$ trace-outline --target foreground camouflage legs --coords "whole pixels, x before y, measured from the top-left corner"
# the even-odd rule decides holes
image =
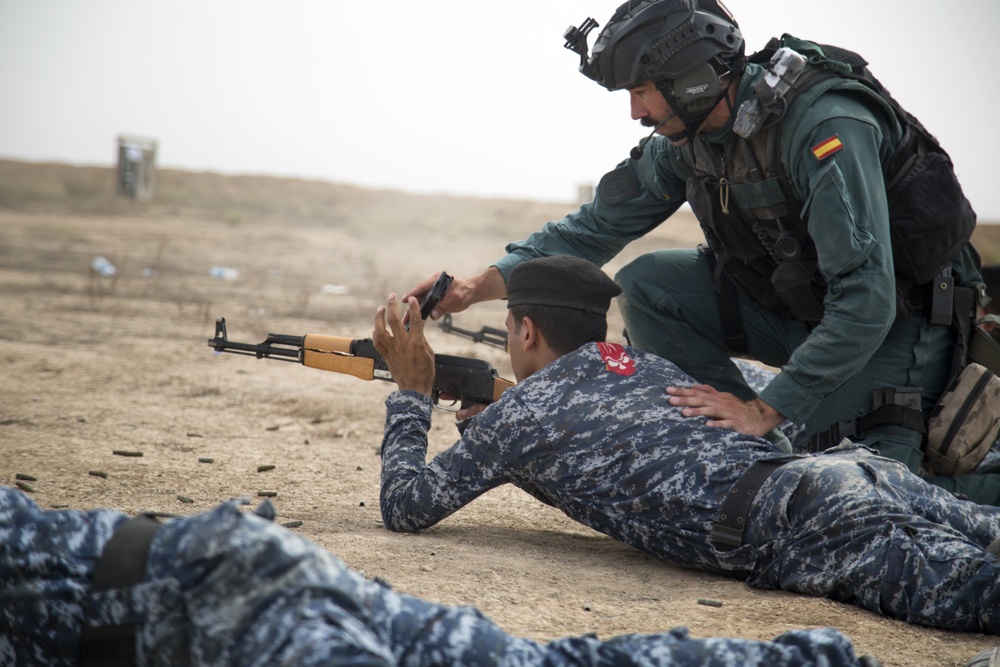
[[[20,492],[0,486],[0,665],[78,665],[79,640],[84,613],[101,625],[138,622],[139,664],[160,667],[278,665],[527,665],[762,665],[785,666],[870,664],[857,659],[849,639],[833,629],[792,631],[768,643],[736,639],[691,639],[683,628],[660,634],[625,635],[602,641],[593,636],[566,638],[543,644],[510,636],[473,607],[448,607],[397,593],[350,571],[339,559],[306,540],[230,503],[202,515],[168,521],[153,540],[146,583],[122,592],[90,594],[88,582],[97,553],[123,515],[109,510],[44,512]]]

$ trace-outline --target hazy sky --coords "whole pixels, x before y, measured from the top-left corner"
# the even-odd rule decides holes
[[[0,0],[0,158],[106,166],[114,163],[118,134],[156,138],[160,167],[225,173],[293,176],[404,190],[567,201],[575,199],[579,183],[593,183],[625,156],[645,131],[629,117],[627,93],[608,93],[576,72],[578,57],[562,47],[564,29],[590,15],[603,25],[620,0],[505,0],[501,2],[383,0],[379,2],[327,0]],[[967,193],[982,220],[1000,220],[999,167],[987,161],[1000,144],[995,34],[1000,25],[1000,1],[987,0],[729,0],[752,51],[783,32],[859,50],[894,96],[927,125],[951,154]]]

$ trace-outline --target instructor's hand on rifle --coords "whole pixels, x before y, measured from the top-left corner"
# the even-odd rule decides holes
[[[403,298],[410,327],[407,331],[401,316],[396,294],[389,294],[387,306],[380,306],[377,310],[374,323],[373,342],[376,350],[383,356],[394,381],[400,390],[410,390],[431,396],[433,391],[435,370],[435,358],[433,350],[424,337],[424,320],[420,317],[419,304],[416,298]]]
[[[429,315],[432,320],[439,320],[444,314],[459,312],[478,302],[502,298],[506,297],[506,289],[502,274],[494,267],[490,267],[481,274],[473,278],[466,279],[455,277],[443,298]],[[440,274],[435,273],[422,281],[403,297],[404,304],[409,299],[414,298],[419,301],[433,286]],[[404,318],[404,322],[412,321],[411,315],[408,311]],[[419,309],[415,317],[419,320]]]

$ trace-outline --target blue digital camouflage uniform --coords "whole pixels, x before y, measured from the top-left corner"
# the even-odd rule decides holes
[[[825,596],[903,620],[950,629],[1000,634],[1000,561],[985,549],[1000,533],[1000,509],[974,505],[926,483],[895,462],[848,443],[820,455],[802,457],[782,467],[763,484],[752,505],[744,546],[729,552],[716,551],[709,537],[725,496],[752,462],[782,456],[775,446],[765,440],[706,426],[704,418],[686,419],[666,399],[664,388],[694,382],[670,362],[634,349],[605,344],[588,344],[556,361],[517,384],[479,415],[464,423],[461,440],[425,464],[431,401],[416,392],[395,392],[389,396],[383,450],[381,509],[386,528],[412,532],[435,524],[491,488],[510,482],[583,524],[669,562],[744,578],[751,585]]]
[[[79,642],[85,617],[98,626],[137,622],[137,664],[159,667],[205,666],[270,667],[277,665],[315,666],[450,665],[649,665],[769,665],[788,666],[869,664],[856,657],[850,640],[832,628],[789,632],[768,643],[736,639],[691,639],[683,628],[660,634],[619,636],[603,642],[592,636],[570,637],[543,644],[510,636],[473,607],[448,607],[397,593],[348,570],[340,560],[312,543],[270,522],[274,510],[265,502],[255,514],[241,511],[235,501],[200,515],[167,521],[152,542],[145,582],[128,590],[92,594],[89,582],[100,551],[114,529],[127,516],[114,510],[76,511],[43,511],[21,492],[0,485],[0,667],[60,667],[79,664]]]

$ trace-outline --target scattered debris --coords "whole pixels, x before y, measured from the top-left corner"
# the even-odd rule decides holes
[[[185,435],[190,438],[202,438],[204,437],[202,434],[190,432]]]
[[[91,470],[87,472],[89,475],[106,479],[108,478],[108,473],[103,471]]]
[[[217,266],[210,267],[209,273],[211,277],[224,280],[237,280],[239,277],[239,270],[233,268]]]
[[[273,470],[275,469],[275,465],[268,464],[266,465],[260,465],[256,468],[258,473]]]
[[[365,501],[363,500],[359,502],[359,507],[364,507],[365,505]]]
[[[177,498],[180,502],[187,504],[192,504],[195,502],[192,498],[182,495],[178,495]]]
[[[263,497],[275,497],[278,495],[276,491],[258,491],[256,496]]]
[[[214,458],[204,457],[200,457],[198,460],[199,463],[205,463],[209,464],[214,463]]]
[[[120,450],[114,450],[112,454],[125,457],[143,457],[143,452],[138,451]]]
[[[91,263],[91,268],[93,272],[101,276],[106,277],[113,276],[116,272],[116,268],[108,259],[103,256],[95,256]]]
[[[36,477],[31,475],[20,473],[15,474],[15,480],[33,481],[37,481]]]
[[[716,607],[720,607],[724,604],[720,601],[712,599],[707,599],[703,598],[697,600],[698,604],[707,606]]]
[[[592,606],[589,602],[585,602],[587,603],[584,603],[582,608],[583,610],[588,612],[592,611]]]
[[[298,520],[286,522],[281,524],[284,528],[292,529],[293,528],[297,528],[303,525],[303,521]]]
[[[30,484],[21,480],[16,481],[16,486],[24,491],[29,492],[33,492],[35,491],[34,487]]]

